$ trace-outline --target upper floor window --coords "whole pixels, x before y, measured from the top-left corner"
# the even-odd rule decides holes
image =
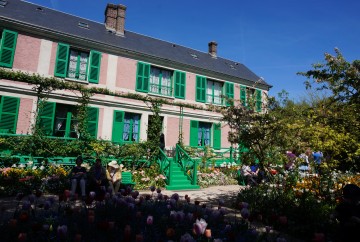
[[[73,48],[68,45],[69,44],[58,43],[58,47],[57,52],[55,68],[55,76],[60,77],[73,79],[83,81],[87,81],[91,83],[98,83],[99,81],[100,68],[101,58],[101,53],[93,50],[89,51],[85,51]]]
[[[172,78],[173,74],[172,71],[170,71],[162,69],[155,67],[151,67],[150,70],[150,88],[149,92],[152,93],[168,96],[172,96]]]
[[[222,104],[222,93],[223,85],[222,83],[210,80],[207,80],[206,96],[206,103],[210,103],[220,105]]]
[[[1,34],[0,51],[0,65],[1,67],[5,67],[12,68],[13,64],[16,46],[17,40],[17,32],[12,31],[4,29]]]
[[[256,112],[261,112],[262,110],[262,92],[261,90],[248,87],[244,86],[240,86],[240,100],[243,105],[247,107],[253,107]]]
[[[88,65],[89,53],[87,52],[83,52],[78,50],[70,49],[70,51],[68,73],[67,77],[82,80],[86,81],[87,77],[87,69]]]
[[[177,98],[185,99],[185,87],[186,77],[185,73],[177,70],[174,71],[156,67],[149,64],[148,63],[138,62],[137,68],[136,91],[148,93],[152,93],[167,96],[173,96]]]
[[[196,76],[196,101],[206,103],[221,105],[223,104],[223,98],[224,94],[229,98],[233,98],[234,96],[234,84],[229,82],[225,82],[225,83],[212,80],[208,80],[206,77],[200,76]],[[227,101],[225,105],[230,105]]]

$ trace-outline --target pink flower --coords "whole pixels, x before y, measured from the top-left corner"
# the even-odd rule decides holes
[[[95,198],[96,194],[94,191],[91,191],[89,194],[90,198],[93,199]]]
[[[194,231],[196,235],[200,235],[204,234],[205,230],[207,226],[207,224],[205,220],[201,218],[200,220],[197,219],[193,226]]]
[[[153,223],[153,216],[150,215],[147,217],[147,221],[146,221],[148,225],[152,225]]]

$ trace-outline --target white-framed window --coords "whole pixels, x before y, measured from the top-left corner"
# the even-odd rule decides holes
[[[168,96],[172,96],[172,80],[173,72],[169,70],[162,69],[157,67],[151,66],[150,71],[150,76],[149,93],[151,93]]]

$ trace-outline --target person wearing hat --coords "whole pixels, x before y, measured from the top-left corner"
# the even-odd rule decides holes
[[[76,166],[73,167],[69,175],[69,176],[71,180],[71,195],[74,196],[78,184],[80,185],[81,193],[82,197],[85,197],[86,193],[85,194],[86,176],[86,171],[85,167],[82,167],[81,165],[83,161],[82,157],[80,155],[76,160]]]
[[[107,170],[107,178],[109,182],[109,186],[111,190],[113,195],[118,192],[119,189],[121,184],[121,175],[123,164],[119,165],[116,160],[112,160],[112,161],[108,163]]]

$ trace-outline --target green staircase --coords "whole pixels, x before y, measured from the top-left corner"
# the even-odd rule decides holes
[[[184,173],[181,168],[180,164],[177,163],[171,159],[169,159],[171,163],[171,171],[169,179],[170,180],[170,184],[166,186],[166,189],[169,190],[196,190],[200,189],[200,186],[191,184],[191,182],[188,178]]]

